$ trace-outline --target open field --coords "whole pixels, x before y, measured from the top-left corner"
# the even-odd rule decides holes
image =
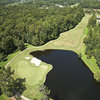
[[[85,28],[87,27],[88,19],[89,19],[91,15],[86,15],[78,25],[73,29],[63,33],[61,33],[58,39],[54,40],[51,41],[42,46],[41,46],[36,47],[28,46],[31,47],[25,50],[21,53],[14,59],[13,58],[12,62],[8,64],[15,70],[15,78],[19,77],[22,78],[26,78],[26,86],[27,90],[24,91],[23,95],[27,97],[32,99],[33,98],[41,98],[42,94],[40,93],[38,89],[41,83],[42,85],[45,82],[47,73],[52,69],[52,66],[43,62],[41,63],[39,67],[36,67],[34,64],[30,63],[30,59],[25,59],[25,57],[30,57],[32,60],[33,56],[30,55],[30,52],[38,50],[53,49],[54,49],[71,50],[77,53],[77,54],[81,53],[83,61],[87,64],[91,71],[95,74],[96,72],[100,72],[99,68],[98,67],[94,58],[88,59],[87,58],[84,52],[85,52],[85,43],[84,45],[83,41],[84,38],[87,34],[83,32],[89,31]]]

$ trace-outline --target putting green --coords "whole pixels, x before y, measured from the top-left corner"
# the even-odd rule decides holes
[[[47,73],[52,69],[52,66],[43,62],[41,62],[41,63],[38,67],[34,65],[36,64],[31,63],[31,59],[34,57],[32,56],[30,56],[29,51],[27,54],[27,51],[23,53],[19,55],[18,54],[18,58],[17,56],[13,61],[13,63],[9,64],[12,68],[12,70],[16,70],[15,71],[14,77],[17,78],[26,78],[26,80],[25,85],[27,89],[23,92],[23,95],[27,97],[28,98],[32,99],[34,98],[38,99],[36,98],[41,98],[43,96],[39,91],[39,89],[40,85],[44,83],[45,82]],[[30,60],[29,58],[28,60],[24,58],[26,57],[30,57]]]
[[[15,68],[15,71],[16,75],[17,75],[21,78],[26,78],[26,81],[28,85],[32,86],[36,85],[43,80],[40,79],[44,79],[43,78],[45,74],[48,70],[48,66],[44,65],[42,65],[38,67],[34,66],[34,64],[31,64],[30,61],[22,60],[21,62],[20,60]]]

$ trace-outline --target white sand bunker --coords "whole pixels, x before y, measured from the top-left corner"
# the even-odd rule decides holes
[[[37,66],[39,66],[41,64],[41,60],[40,60],[36,58],[32,58],[31,63],[33,63]]]
[[[30,59],[30,57],[25,57],[25,59]]]

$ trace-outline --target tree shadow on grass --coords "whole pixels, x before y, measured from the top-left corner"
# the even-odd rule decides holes
[[[2,93],[0,90],[0,95],[1,97]]]
[[[3,61],[4,62],[8,60],[7,58],[4,58]]]
[[[25,79],[17,78],[15,81],[15,86],[14,91],[20,94],[22,94],[26,89],[25,83],[26,79],[24,78]]]
[[[26,88],[25,84],[26,80],[27,79],[23,78],[24,79],[20,78],[15,79],[11,76],[14,74],[14,69],[12,72],[11,67],[6,67],[8,68],[2,67],[0,67],[0,95],[3,94],[9,97],[15,96],[17,93],[21,95],[26,89]]]

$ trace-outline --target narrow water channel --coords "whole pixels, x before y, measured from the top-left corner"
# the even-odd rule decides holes
[[[83,62],[81,59],[79,59],[77,54],[71,51],[59,50],[46,50],[44,51],[39,51],[31,52],[30,54],[47,63],[53,65],[53,70],[48,73],[47,78],[45,84],[51,91],[50,96],[52,98],[55,100],[100,100],[100,84],[95,82],[95,80],[93,80],[93,76],[91,72]]]

